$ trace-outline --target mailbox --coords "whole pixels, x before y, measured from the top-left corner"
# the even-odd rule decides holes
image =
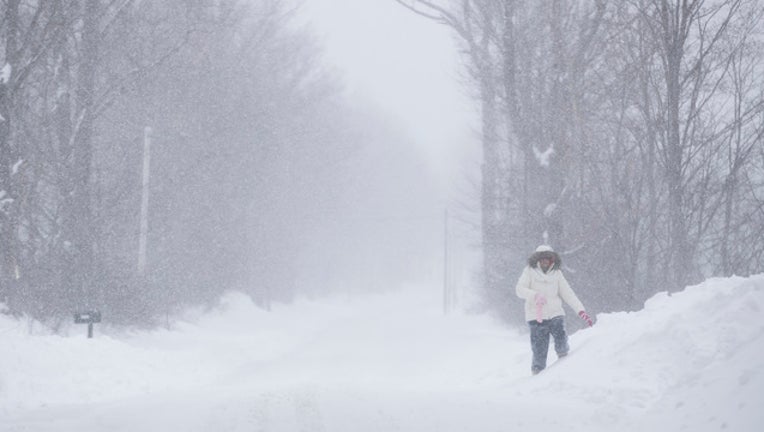
[[[90,311],[86,312],[78,312],[74,314],[74,321],[76,324],[80,324],[101,323],[101,313],[97,311]]]
[[[88,324],[88,338],[93,338],[93,323],[101,323],[101,313],[98,311],[87,311],[85,312],[76,312],[74,315],[74,320],[75,324]]]

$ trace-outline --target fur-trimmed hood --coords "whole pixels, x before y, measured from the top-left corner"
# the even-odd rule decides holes
[[[532,268],[538,268],[538,264],[539,260],[543,257],[548,257],[554,261],[550,270],[558,270],[561,266],[561,259],[558,253],[555,252],[551,247],[544,245],[538,247],[534,253],[528,258],[528,265]]]

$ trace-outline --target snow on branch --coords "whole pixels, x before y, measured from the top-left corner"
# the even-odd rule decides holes
[[[555,153],[554,148],[551,144],[549,148],[542,152],[537,149],[536,146],[533,146],[533,152],[540,165],[540,166],[547,167],[550,165],[550,160],[551,156]]]
[[[7,62],[0,71],[0,84],[4,84],[9,82],[11,77],[12,69],[11,65]]]
[[[0,190],[0,210],[2,210],[8,205],[12,203],[13,203],[14,199],[10,196],[6,196],[7,192],[4,190]]]
[[[20,159],[12,166],[11,175],[13,175],[17,174],[20,167],[24,162],[24,160],[22,159]]]

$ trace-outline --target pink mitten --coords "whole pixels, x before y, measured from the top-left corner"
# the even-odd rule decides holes
[[[536,307],[536,321],[540,324],[543,320],[543,307],[547,302],[546,298],[541,293],[537,293],[534,298],[535,303]]]
[[[584,311],[583,310],[579,312],[579,314],[580,318],[586,322],[590,327],[593,326],[593,322],[589,315]]]
[[[538,306],[542,306],[546,305],[547,301],[546,297],[543,295],[539,293],[537,293],[536,295],[535,293],[534,301],[537,307]]]

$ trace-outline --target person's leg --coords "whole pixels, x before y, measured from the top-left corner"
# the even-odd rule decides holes
[[[529,321],[531,342],[533,355],[532,366],[532,371],[535,375],[546,367],[547,354],[548,352],[550,332],[549,332],[548,321],[544,320],[541,324],[535,321]]]
[[[568,354],[569,350],[568,338],[565,330],[564,319],[563,315],[549,320],[549,324],[551,335],[553,336],[555,348],[558,357],[563,357]]]

